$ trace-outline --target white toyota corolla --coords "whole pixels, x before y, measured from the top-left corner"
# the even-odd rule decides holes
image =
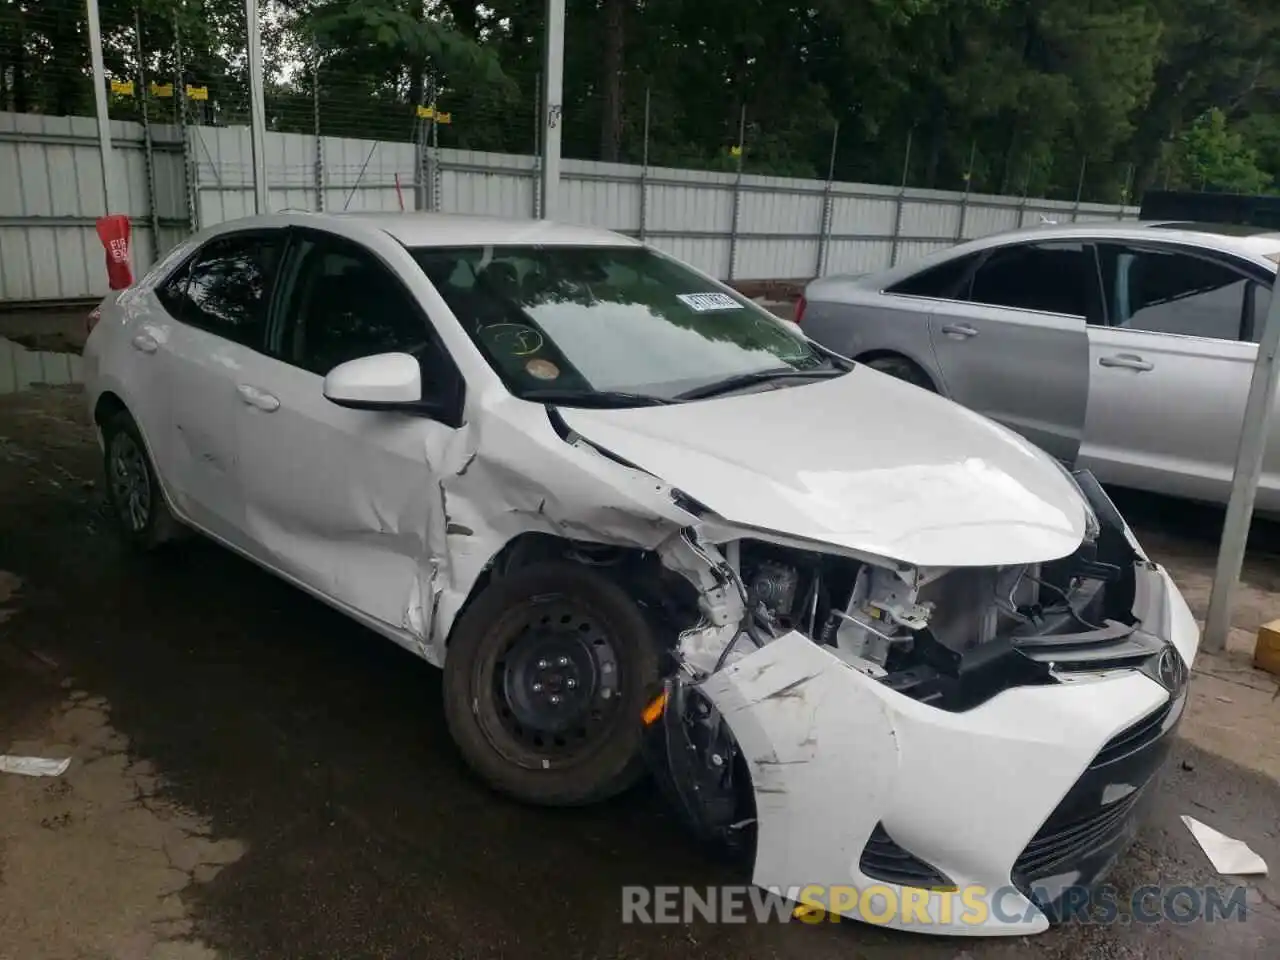
[[[929,913],[931,932],[1028,934],[1051,923],[1071,893],[1097,883],[1131,840],[1183,709],[1198,626],[1166,572],[1149,560],[1094,479],[1068,470],[1009,431],[939,397],[831,354],[725,285],[633,240],[605,231],[539,222],[412,214],[341,216],[286,214],[230,222],[188,239],[130,289],[108,297],[95,312],[85,353],[89,410],[100,430],[110,497],[127,538],[148,549],[193,529],[219,541],[443,669],[446,720],[469,765],[495,788],[523,801],[572,806],[622,791],[649,766],[692,830],[753,854],[755,883],[776,890],[881,886]],[[987,901],[982,924],[961,917],[947,900],[957,888]],[[867,904],[855,896],[834,908],[854,918]]]

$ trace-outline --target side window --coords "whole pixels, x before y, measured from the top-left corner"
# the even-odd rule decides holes
[[[970,270],[978,254],[956,258],[926,269],[902,280],[885,291],[894,294],[941,299],[963,299],[967,294],[967,284],[970,274]]]
[[[1104,288],[1108,303],[1110,325],[1130,329],[1235,341],[1241,339],[1246,313],[1246,294],[1251,283],[1247,277],[1222,263],[1179,252],[1137,248],[1116,244],[1105,244],[1101,246]]]
[[[452,382],[453,374],[428,326],[423,312],[398,280],[371,252],[342,238],[305,235],[298,241],[294,277],[285,308],[280,355],[285,361],[322,376],[348,360],[390,352],[404,352],[416,356],[424,366],[424,382],[442,389]]]
[[[271,291],[280,253],[281,238],[279,234],[250,234],[215,238],[199,251],[186,268],[163,285],[158,295],[168,311],[180,321],[206,330],[234,342],[257,348],[263,345]]]
[[[1030,243],[995,249],[977,270],[969,297],[971,302],[995,306],[1085,317],[1098,316],[1096,292],[1098,288],[1096,264],[1092,249],[1081,242],[1056,243]]]

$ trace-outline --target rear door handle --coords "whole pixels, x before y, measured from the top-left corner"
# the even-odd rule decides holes
[[[279,409],[280,401],[275,396],[251,386],[242,384],[237,386],[237,392],[244,403],[266,412],[273,412]]]
[[[1154,369],[1154,365],[1137,355],[1129,354],[1118,355],[1101,357],[1098,362],[1100,366],[1130,369],[1140,372],[1150,371]]]
[[[159,346],[158,341],[149,335],[140,333],[134,336],[131,342],[133,347],[141,352],[148,354],[152,354],[156,352]]]
[[[966,324],[950,324],[942,326],[942,332],[949,336],[967,339],[978,335],[978,330],[971,326]]]

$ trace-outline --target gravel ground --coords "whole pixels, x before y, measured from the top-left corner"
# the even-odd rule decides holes
[[[1270,878],[1250,883],[1245,922],[1071,925],[1034,938],[964,941],[894,933],[852,923],[640,926],[620,922],[622,884],[736,884],[746,879],[694,850],[647,787],[602,807],[570,813],[523,808],[493,797],[466,774],[443,728],[436,671],[225,551],[196,540],[163,561],[138,559],[119,550],[100,505],[98,455],[75,390],[42,388],[0,397],[0,752],[72,757],[68,773],[49,781],[0,774],[0,960],[163,958],[604,957],[625,958],[982,958],[1275,957],[1280,949],[1280,888]],[[1123,894],[1147,883],[1235,886],[1236,880],[1218,879],[1177,818],[1186,812],[1248,842],[1273,865],[1280,864],[1280,770],[1276,684],[1237,657],[1203,658],[1193,679],[1193,704],[1150,821],[1112,879]],[[1120,499],[1151,551],[1169,566],[1201,614],[1220,516],[1182,504],[1131,496]],[[1260,621],[1280,616],[1280,559],[1266,552],[1276,528],[1260,524],[1237,618],[1239,646]]]

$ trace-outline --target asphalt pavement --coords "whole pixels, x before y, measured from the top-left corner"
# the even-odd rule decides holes
[[[61,783],[0,775],[0,958],[472,958],[762,958],[1275,957],[1280,951],[1280,892],[1270,880],[1248,881],[1246,918],[1201,922],[1074,924],[1031,938],[960,940],[891,932],[855,923],[623,924],[622,886],[745,884],[743,872],[692,845],[648,786],[604,806],[572,812],[525,808],[494,796],[466,773],[444,729],[437,671],[222,549],[197,539],[158,558],[137,558],[120,550],[102,511],[98,456],[74,391],[40,389],[0,398],[0,749],[65,750],[75,759]],[[1181,741],[1168,768],[1153,817],[1112,878],[1122,898],[1144,884],[1232,887],[1243,881],[1217,877],[1178,819],[1184,813],[1225,825],[1280,869],[1280,783]],[[1179,542],[1204,554],[1203,533],[1195,527]],[[956,809],[957,831],[973,812]]]

